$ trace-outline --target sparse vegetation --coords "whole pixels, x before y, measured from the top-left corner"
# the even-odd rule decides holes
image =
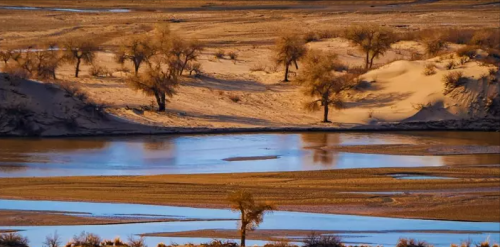
[[[91,64],[94,62],[98,48],[98,46],[93,42],[88,40],[74,39],[70,39],[65,42],[63,46],[63,59],[68,62],[75,65],[75,77],[79,77],[80,67],[81,63]]]
[[[430,56],[435,56],[437,55],[447,47],[447,43],[439,33],[423,38],[422,42],[425,48],[426,54]]]
[[[313,232],[304,240],[304,247],[345,247],[342,242],[341,238],[337,236],[333,235],[320,235]]]
[[[448,64],[447,62],[445,66],[447,70],[451,70],[455,68],[456,64],[454,60],[449,61]]]
[[[400,238],[397,243],[396,247],[433,247],[424,241],[419,241],[414,239]]]
[[[228,55],[231,60],[237,60],[238,58],[238,53],[234,51],[230,51],[229,53],[228,51]]]
[[[424,71],[424,75],[428,76],[436,74],[436,65],[433,63],[427,63],[425,66]]]
[[[0,233],[0,246],[5,247],[29,247],[28,243],[29,243],[28,239],[27,238],[22,236],[18,233],[11,232],[9,233]]]
[[[244,191],[236,191],[228,194],[228,200],[230,204],[232,210],[240,213],[240,233],[241,239],[240,246],[245,247],[246,235],[247,231],[252,231],[262,223],[264,219],[264,214],[272,211],[276,208],[272,204],[268,203],[258,203],[254,201],[253,195],[248,192]]]
[[[288,74],[289,76],[289,68],[293,63],[297,69],[299,69],[298,62],[306,53],[305,42],[297,36],[292,34],[285,34],[277,39],[275,44],[274,51],[274,62],[279,65],[284,65],[285,69],[284,76],[284,82],[289,82]]]
[[[460,57],[467,57],[470,59],[474,59],[477,54],[477,47],[475,46],[470,46],[468,45],[463,47],[458,50],[457,50],[456,54]]]
[[[362,26],[353,26],[348,29],[346,33],[346,38],[350,40],[354,44],[359,47],[361,51],[365,53],[365,68],[369,69],[373,67],[373,63],[375,59],[383,55],[390,49],[392,44],[397,40],[394,34],[390,29],[384,27],[378,26],[364,25]]]
[[[223,59],[225,56],[226,55],[224,50],[218,49],[220,50],[217,50],[214,54],[215,58],[218,59]]]
[[[445,75],[444,74],[443,81],[445,85],[445,94],[449,93],[449,92],[458,87],[466,83],[467,79],[468,78],[464,77],[462,72],[460,71],[454,71],[456,72],[451,72]]]
[[[44,247],[59,247],[62,243],[60,237],[56,231],[53,235],[46,236],[46,238],[43,244]]]

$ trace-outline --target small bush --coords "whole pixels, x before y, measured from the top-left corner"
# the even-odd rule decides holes
[[[475,45],[477,46],[489,48],[498,49],[500,48],[500,30],[480,30],[475,33],[470,42],[471,45]]]
[[[319,36],[316,32],[312,31],[310,31],[304,34],[304,38],[303,38],[306,43],[311,42],[318,41],[320,40]]]
[[[11,86],[15,86],[19,85],[22,80],[25,80],[30,78],[31,77],[31,73],[23,68],[24,67],[19,66],[16,64],[10,65],[10,64],[4,67],[4,72],[9,75],[8,80],[9,78],[10,84]]]
[[[445,85],[445,94],[462,85],[466,83],[467,78],[463,76],[463,73],[459,71],[455,72],[452,72],[448,74],[443,77],[443,81]]]
[[[253,72],[261,71],[265,72],[266,70],[266,66],[260,63],[258,64],[254,64],[250,67],[250,71]]]
[[[215,58],[219,59],[223,59],[225,56],[225,51],[223,50],[217,50],[219,51],[215,52],[214,57],[215,55]]]
[[[46,238],[43,244],[44,247],[59,247],[61,245],[61,241],[59,236],[57,232],[56,232],[52,235],[46,236]]]
[[[158,244],[157,247],[167,247],[167,245],[161,242],[161,243]]]
[[[475,58],[475,57],[477,54],[477,48],[476,46],[472,46],[468,45],[469,46],[465,46],[456,51],[456,54],[460,57],[467,57],[471,59]]]
[[[66,93],[66,97],[70,97],[79,99],[83,101],[87,100],[88,98],[87,94],[83,91],[80,88],[80,87],[73,83],[62,81],[63,82],[58,82],[57,85]]]
[[[423,43],[425,47],[426,54],[431,55],[429,56],[434,56],[438,54],[447,47],[446,42],[440,37],[435,37],[433,38],[428,38],[423,41]]]
[[[4,234],[0,234],[0,246],[5,247],[29,247],[28,244],[29,242],[27,238],[20,235],[21,234],[15,233],[2,233]]]
[[[461,65],[465,65],[466,63],[470,61],[470,58],[466,56],[462,56],[461,58],[460,56],[460,63]]]
[[[228,241],[214,240],[212,242],[208,243],[200,244],[201,247],[238,247],[238,244],[232,241],[226,240]]]
[[[94,64],[90,67],[89,72],[89,74],[95,77],[112,77],[112,73],[113,74],[111,71],[104,67],[96,64]]]
[[[429,63],[425,65],[424,74],[424,75],[428,76],[436,74],[436,65],[433,63]]]
[[[91,233],[82,232],[80,235],[75,235],[72,240],[67,244],[70,244],[79,247],[100,247],[101,239],[98,235]]]
[[[344,247],[339,236],[329,235],[319,235],[315,233],[311,233],[305,240],[304,238],[304,247]]]
[[[234,51],[230,51],[228,54],[229,58],[232,60],[237,60],[238,56],[238,53]]]
[[[267,243],[262,247],[297,247],[297,245],[290,244],[288,241],[282,240],[280,241],[276,241],[268,243]]]
[[[430,245],[424,241],[418,241],[414,239],[399,238],[398,243],[397,243],[396,247],[428,247],[432,246]]]
[[[451,70],[455,68],[456,65],[454,61],[452,60],[448,62],[445,66],[447,70]]]
[[[228,95],[229,99],[235,103],[237,103],[241,101],[241,100],[240,96],[236,95],[229,95],[229,97]]]
[[[131,235],[128,239],[127,246],[130,247],[146,247],[145,240],[144,242],[144,237],[136,238],[132,236]]]
[[[202,74],[201,65],[200,63],[196,62],[194,63],[188,63],[187,68],[185,68],[189,71],[189,75],[193,75],[194,72],[194,76],[197,77],[201,75]]]

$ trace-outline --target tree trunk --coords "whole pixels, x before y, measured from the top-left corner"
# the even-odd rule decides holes
[[[81,60],[79,57],[77,60],[75,72],[75,77],[78,78],[80,69],[79,69],[81,61]]]
[[[187,66],[188,60],[187,56],[182,66],[180,72],[179,70],[179,75],[182,75],[183,71],[184,71],[186,66]]]
[[[329,122],[328,120],[328,116],[329,110],[328,103],[325,102],[323,103],[324,107],[324,117],[323,121],[324,123],[328,123]]]
[[[299,69],[298,64],[296,60],[294,60],[294,63],[297,70]]]
[[[369,67],[370,57],[369,59],[370,55],[369,57],[369,52],[367,52],[366,55],[365,65],[365,69],[368,69]]]
[[[246,225],[245,227],[243,226],[242,225],[240,232],[241,230],[241,240],[240,245],[241,247],[245,247],[246,235]]]
[[[140,67],[140,62],[134,60],[134,67],[135,75],[137,75]]]
[[[373,67],[373,63],[376,56],[377,55],[373,55],[370,60],[370,63],[369,68],[371,69]]]
[[[284,82],[289,82],[288,77],[289,70],[289,66],[290,64],[288,63],[286,64],[285,65],[285,73]]]
[[[166,110],[165,103],[165,94],[162,94],[158,92],[156,92],[155,95],[155,97],[157,101],[158,107],[158,111],[161,112],[165,111]]]

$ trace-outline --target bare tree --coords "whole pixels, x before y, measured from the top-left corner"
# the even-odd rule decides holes
[[[324,113],[323,122],[329,122],[328,117],[330,107],[337,109],[341,109],[343,105],[343,101],[340,94],[341,92],[350,88],[353,77],[352,75],[344,70],[346,66],[342,66],[337,60],[337,55],[335,54],[315,51],[310,51],[304,62],[304,66],[298,79],[298,83],[303,86],[303,93],[308,96],[314,99],[304,105],[306,109],[312,111],[318,111],[323,106]]]
[[[80,67],[81,63],[83,62],[87,64],[91,64],[95,60],[96,54],[98,47],[94,42],[86,40],[78,39],[70,39],[65,42],[63,46],[63,59],[72,64],[75,64],[75,77],[79,77]]]
[[[148,62],[151,57],[155,55],[156,50],[153,43],[148,40],[150,39],[146,36],[135,36],[124,43],[120,47],[115,57],[117,62],[123,65],[127,60],[133,62],[134,68],[136,76],[142,63]]]
[[[8,61],[10,60],[12,55],[10,50],[3,50],[5,51],[0,51],[0,58],[4,63],[4,65],[7,65]]]
[[[368,25],[361,25],[359,26],[353,26],[348,29],[346,33],[346,38],[359,47],[361,51],[365,53],[365,68],[368,69],[373,67],[374,59],[385,54],[385,52],[391,48],[391,44],[395,43],[395,35],[390,29],[378,26]]]
[[[254,230],[259,224],[263,222],[263,217],[265,213],[276,209],[274,206],[268,203],[256,203],[253,198],[252,194],[248,192],[242,191],[235,191],[237,192],[230,193],[227,200],[231,203],[231,207],[233,211],[237,211],[241,213],[240,225],[240,229],[241,241],[240,246],[244,247],[246,238],[246,232]]]
[[[56,230],[53,235],[48,235],[43,243],[43,246],[46,247],[58,247],[60,246],[62,242],[59,235],[58,234]]]
[[[306,53],[307,49],[306,49],[304,40],[298,35],[287,34],[277,38],[274,50],[275,55],[274,60],[277,64],[281,64],[285,66],[284,82],[288,82],[289,66],[293,64],[295,65],[296,69],[298,69],[298,62]]]
[[[176,93],[176,89],[179,84],[178,72],[175,59],[170,58],[158,58],[158,61],[153,64],[144,72],[128,78],[128,83],[133,89],[142,91],[147,95],[151,95],[155,97],[160,111],[165,111],[166,107],[167,97],[172,97]]]

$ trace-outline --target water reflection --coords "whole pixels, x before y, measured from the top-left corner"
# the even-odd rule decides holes
[[[473,241],[482,241],[489,236],[492,242],[497,243],[500,239],[499,231],[500,223],[470,222],[406,219],[343,215],[291,212],[277,211],[266,216],[259,229],[306,230],[327,230],[339,232],[353,231],[342,235],[346,241],[351,242],[393,246],[400,237],[411,237],[425,240],[436,246],[447,246],[451,243],[457,243],[470,237]],[[96,216],[111,216],[121,214],[129,215],[140,214],[151,214],[169,216],[177,218],[206,219],[237,219],[238,214],[229,210],[219,209],[203,209],[183,207],[157,206],[151,205],[72,202],[34,201],[0,200],[0,209],[35,210],[57,210],[69,212],[86,212]],[[238,223],[234,220],[219,220],[215,221],[169,222],[136,224],[103,225],[83,226],[42,226],[0,227],[0,229],[16,229],[23,230],[22,234],[29,237],[32,244],[36,245],[41,244],[46,236],[56,231],[63,239],[67,239],[82,231],[98,233],[101,237],[111,239],[117,236],[128,236],[135,234],[162,232],[188,231],[206,229],[236,229]],[[206,239],[188,238],[162,238],[150,237],[146,239],[150,247],[162,241],[166,243],[176,242],[180,244],[191,242],[207,242]],[[421,231],[435,231],[432,233],[426,233]]]
[[[500,133],[434,132],[404,132],[360,133],[317,133],[202,135],[183,135],[98,138],[46,139],[0,139],[0,177],[41,176],[110,175],[122,175],[198,173],[254,172],[361,168],[380,167],[404,167],[485,164],[500,164],[500,155],[421,156],[405,156],[345,153],[322,149],[322,147],[344,145],[403,144],[484,145],[500,145]],[[278,159],[262,160],[247,160],[229,162],[223,159],[234,157],[253,157],[256,156],[278,156]]]

